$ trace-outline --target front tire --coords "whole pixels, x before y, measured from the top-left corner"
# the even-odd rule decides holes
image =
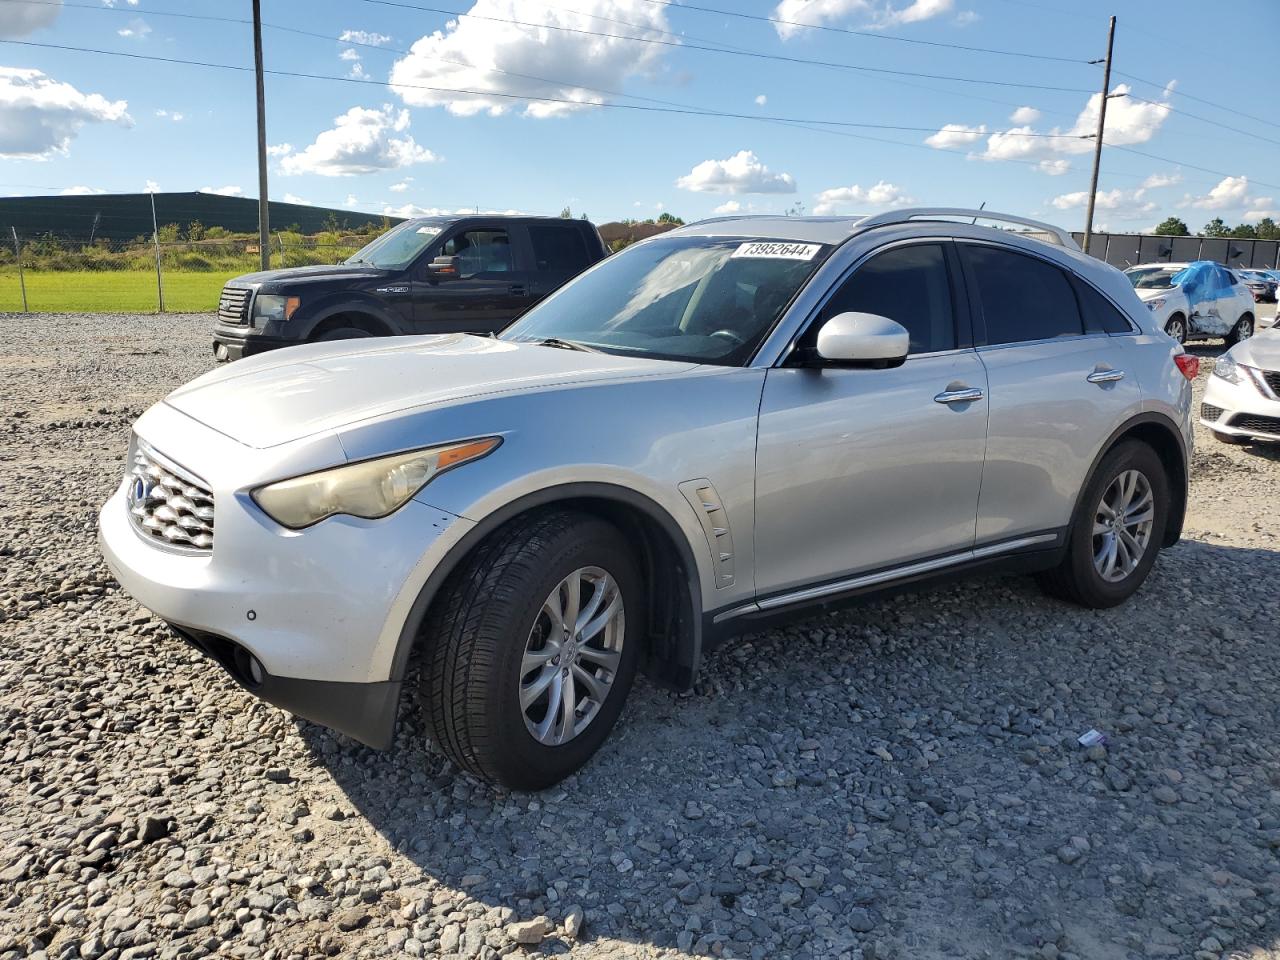
[[[1163,464],[1153,449],[1141,441],[1130,440],[1120,443],[1104,457],[1083,491],[1081,506],[1069,532],[1067,551],[1059,566],[1038,576],[1041,586],[1048,594],[1091,608],[1110,608],[1128,599],[1145,581],[1163,541],[1170,500],[1169,485]]]
[[[516,519],[483,541],[445,584],[429,613],[420,693],[432,740],[454,764],[474,775],[514,789],[537,790],[551,786],[577,770],[598,750],[619,716],[633,680],[645,631],[643,581],[626,541],[616,528],[591,514],[551,509]]]
[[[1167,323],[1165,329],[1166,333],[1176,341],[1180,345],[1185,344],[1187,335],[1186,319],[1180,314],[1174,314]]]
[[[1254,319],[1252,315],[1246,314],[1237,321],[1237,323],[1228,334],[1225,339],[1228,346],[1232,346],[1244,340],[1250,339],[1254,332]]]
[[[341,327],[328,331],[316,338],[314,342],[327,342],[353,339],[368,338],[373,336],[372,332],[359,327]]]

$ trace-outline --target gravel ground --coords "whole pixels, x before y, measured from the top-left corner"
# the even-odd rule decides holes
[[[1280,450],[1222,445],[1200,434],[1185,542],[1162,556],[1142,593],[1120,609],[1090,613],[1045,598],[1025,579],[990,579],[933,589],[743,639],[712,657],[694,694],[677,697],[640,682],[620,726],[597,760],[560,788],[538,795],[506,794],[468,779],[425,750],[411,710],[403,715],[397,748],[381,755],[254,700],[179,643],[113,584],[94,546],[96,509],[119,480],[128,424],[151,402],[208,366],[208,316],[8,316],[0,320],[0,958],[65,958],[399,956],[490,957],[521,951],[599,958],[705,955],[762,958],[1280,958],[1280,565]],[[1106,732],[1109,743],[1085,751],[1075,739],[1091,727]],[[1202,347],[1206,371],[1221,347]]]

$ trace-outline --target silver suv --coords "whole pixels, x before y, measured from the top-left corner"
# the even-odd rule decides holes
[[[1179,540],[1187,494],[1192,358],[1161,331],[1120,272],[1080,253],[1068,234],[1042,223],[972,211],[906,210],[864,219],[742,218],[702,222],[638,244],[588,270],[495,338],[459,334],[290,348],[216,370],[177,390],[138,419],[122,485],[100,513],[101,547],[120,584],[257,696],[378,747],[389,747],[405,678],[416,675],[431,740],[461,768],[517,788],[544,788],[574,771],[598,749],[618,717],[637,670],[672,688],[688,688],[713,645],[765,621],[942,575],[999,567],[1037,574],[1049,593],[1095,608],[1121,603],[1142,584],[1160,549]],[[955,221],[977,215],[1020,228],[995,229]]]

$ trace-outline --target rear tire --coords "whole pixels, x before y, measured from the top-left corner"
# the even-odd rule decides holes
[[[1254,318],[1251,314],[1246,314],[1238,320],[1236,325],[1232,329],[1225,338],[1227,345],[1232,346],[1244,340],[1250,339],[1254,332]]]
[[[454,764],[476,776],[518,790],[539,790],[555,784],[585,764],[603,743],[620,714],[636,672],[640,645],[645,635],[643,581],[626,540],[616,528],[591,514],[551,509],[516,519],[481,543],[441,589],[428,614],[420,694],[432,741]],[[581,624],[609,618],[606,625],[571,633],[557,625],[578,621],[573,611],[581,611]],[[572,582],[579,588],[579,603],[568,602]],[[598,589],[601,595],[596,614],[590,611]]]
[[[1106,608],[1126,601],[1144,582],[1156,558],[1163,540],[1170,502],[1169,484],[1162,462],[1154,450],[1139,440],[1126,440],[1106,454],[1084,488],[1078,512],[1069,532],[1066,554],[1058,567],[1037,576],[1041,587],[1051,595],[1089,608]],[[1138,523],[1145,513],[1148,501],[1150,509],[1149,523]]]

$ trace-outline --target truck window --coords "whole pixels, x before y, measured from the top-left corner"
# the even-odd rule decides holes
[[[511,247],[507,231],[499,229],[480,229],[467,231],[452,237],[443,244],[442,255],[459,257],[459,276],[466,277],[489,273],[504,273],[513,271]]]
[[[543,271],[577,273],[586,268],[591,262],[584,239],[579,228],[569,224],[530,224],[529,231],[537,270]]]

